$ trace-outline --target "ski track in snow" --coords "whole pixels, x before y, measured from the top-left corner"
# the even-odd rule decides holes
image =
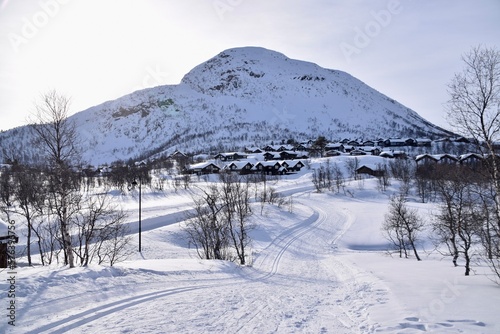
[[[152,292],[145,294],[131,297],[120,300],[89,309],[85,311],[77,313],[65,318],[48,324],[30,331],[26,334],[49,333],[63,333],[89,323],[105,316],[124,311],[126,308],[175,294],[193,290],[205,288],[207,286],[199,286],[195,287],[190,287],[170,289]]]

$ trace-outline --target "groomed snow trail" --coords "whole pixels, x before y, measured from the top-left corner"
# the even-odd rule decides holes
[[[205,275],[201,277],[164,277],[151,273],[151,282],[146,276],[144,284],[109,285],[103,289],[98,285],[85,289],[76,296],[68,292],[68,296],[33,305],[22,321],[27,333],[84,333],[95,332],[118,333],[197,333],[211,332],[224,333],[371,333],[378,327],[370,318],[370,307],[385,301],[385,291],[375,288],[369,280],[364,281],[358,269],[342,260],[342,255],[337,251],[336,243],[349,228],[354,219],[353,215],[338,207],[318,207],[310,192],[296,197],[295,207],[309,213],[308,217],[283,230],[256,256],[252,267],[237,268],[229,273],[215,278]]]

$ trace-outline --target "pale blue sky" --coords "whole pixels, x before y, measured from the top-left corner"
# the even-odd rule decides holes
[[[323,67],[346,71],[381,92],[411,108],[430,121],[445,127],[443,104],[447,99],[446,85],[454,74],[463,67],[459,56],[477,44],[500,47],[500,0],[429,0],[425,1],[383,0],[308,0],[181,0],[0,0],[0,131],[22,125],[33,108],[33,102],[40,94],[50,89],[56,89],[72,98],[72,112],[77,112],[111,99],[117,98],[138,89],[165,84],[176,84],[193,67],[228,48],[244,46],[260,46],[283,53],[289,57],[313,62]]]

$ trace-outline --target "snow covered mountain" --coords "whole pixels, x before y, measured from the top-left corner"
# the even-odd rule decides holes
[[[329,139],[354,138],[372,139],[391,137],[434,137],[450,134],[421,117],[415,112],[370,87],[347,73],[323,68],[313,63],[290,59],[281,53],[257,47],[245,47],[226,50],[191,70],[178,85],[166,85],[137,91],[116,100],[107,102],[80,112],[71,117],[75,121],[84,146],[83,160],[94,164],[171,153],[177,149],[188,152],[213,152],[239,149],[243,146],[268,144],[272,141],[279,142],[293,138],[298,141],[309,139],[322,135]],[[0,145],[5,149],[24,153],[23,159],[30,159],[29,135],[25,126],[0,133]]]

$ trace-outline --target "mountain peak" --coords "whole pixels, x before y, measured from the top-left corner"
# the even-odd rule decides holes
[[[313,63],[291,59],[281,53],[259,47],[243,47],[226,50],[194,68],[184,76],[180,85],[160,86],[135,92],[113,101],[109,101],[71,116],[85,145],[83,159],[93,163],[101,163],[140,157],[144,159],[179,150],[186,152],[216,152],[239,149],[245,146],[258,146],[290,139],[299,141],[324,136],[329,139],[354,138],[376,139],[383,137],[432,137],[448,135],[446,131],[430,123],[413,111],[344,72],[323,68]],[[28,132],[21,129],[15,129],[0,134],[0,141],[4,149],[11,146],[25,155],[25,160],[35,159],[36,151],[29,155],[30,140]]]
[[[241,58],[257,60],[263,60],[267,58],[274,58],[289,59],[285,55],[279,52],[261,47],[257,46],[247,46],[243,47],[238,47],[227,49],[219,53],[216,57],[226,58],[231,57],[241,59]]]
[[[315,77],[313,74],[323,69],[315,64],[303,61],[293,60],[278,52],[259,47],[240,47],[226,50],[196,67],[183,77],[182,83],[186,84],[198,91],[210,95],[231,94],[237,91],[239,96],[247,90],[255,89],[254,84],[260,85],[264,82],[274,81],[279,77],[290,79],[309,75]]]

